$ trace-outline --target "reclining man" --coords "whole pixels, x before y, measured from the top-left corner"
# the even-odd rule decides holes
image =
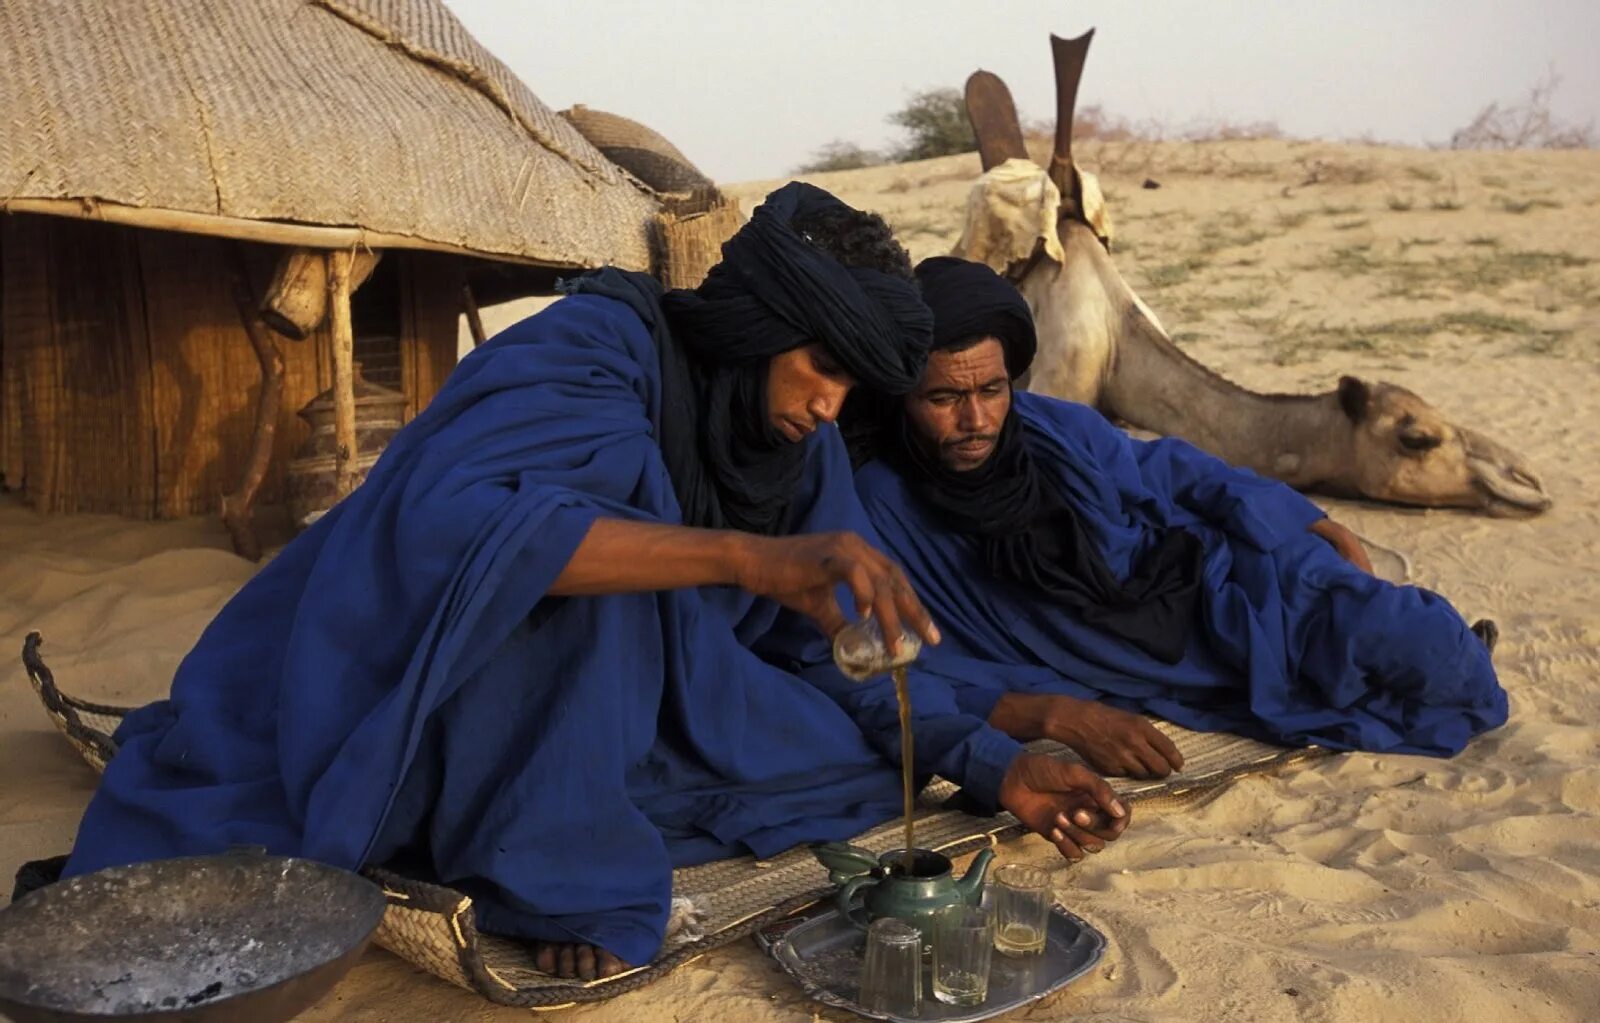
[[[845,624],[841,588],[897,637],[902,620],[932,643],[940,638],[901,571],[852,529],[867,529],[834,418],[855,380],[895,394],[917,381],[931,330],[906,257],[883,223],[808,185],[790,184],[767,198],[699,290],[664,293],[648,276],[607,269],[576,279],[568,296],[467,356],[429,407],[396,437],[362,486],[284,550],[228,603],[180,667],[170,697],[130,714],[115,736],[121,747],[85,815],[66,873],[251,845],[347,867],[394,864],[472,894],[483,929],[535,940],[541,968],[566,976],[602,977],[648,961],[663,943],[673,867],[748,852],[769,856],[800,841],[842,839],[899,814],[898,732],[887,685],[847,687],[831,664],[826,636]],[[1017,742],[959,709],[939,677],[917,677],[918,773],[952,777],[980,802],[1008,807],[1070,854],[1117,836],[1128,817],[1103,781],[1085,769],[1021,753]]]
[[[1019,739],[1051,737],[1072,747],[1102,773],[1159,778],[1183,766],[1170,740],[1131,710],[1200,730],[1225,730],[1289,745],[1453,755],[1471,736],[1505,722],[1508,703],[1492,666],[1493,622],[1469,626],[1447,602],[1431,592],[1374,578],[1357,539],[1290,487],[1229,466],[1177,439],[1136,442],[1088,407],[1011,389],[1033,358],[1036,342],[1030,308],[1011,285],[981,264],[941,256],[919,264],[916,273],[935,318],[934,350],[918,387],[902,400],[855,395],[845,425],[858,465],[857,488],[879,537],[905,570],[944,634],[942,651],[992,662],[989,673],[965,672],[958,703]]]

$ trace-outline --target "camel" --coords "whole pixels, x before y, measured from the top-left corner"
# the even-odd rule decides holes
[[[984,175],[972,191],[965,231],[953,254],[987,263],[1012,279],[1033,309],[1039,332],[1039,353],[1023,386],[1032,391],[1090,404],[1111,419],[1148,431],[1180,437],[1229,462],[1281,480],[1299,489],[1406,505],[1471,509],[1496,516],[1535,515],[1552,505],[1540,481],[1521,457],[1480,433],[1455,424],[1421,397],[1402,387],[1344,376],[1332,392],[1304,395],[1260,394],[1231,382],[1182,352],[1119,273],[1109,254],[1110,223],[1097,181],[1072,161],[1072,118],[1091,31],[1076,39],[1051,38],[1057,80],[1058,116],[1054,152],[1047,172],[1029,160],[1010,92],[1000,78],[981,70],[968,78],[966,107],[978,139]]]

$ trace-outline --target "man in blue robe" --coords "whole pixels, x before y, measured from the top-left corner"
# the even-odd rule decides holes
[[[890,393],[910,388],[922,369],[931,325],[904,254],[882,222],[798,182],[776,191],[724,249],[724,259],[698,290],[664,293],[648,276],[609,269],[577,278],[567,297],[468,355],[427,409],[397,435],[362,486],[279,554],[227,604],[180,666],[170,697],[130,714],[115,736],[120,746],[84,818],[66,873],[250,845],[345,866],[397,863],[473,895],[483,929],[535,940],[541,967],[564,976],[601,977],[650,960],[663,941],[673,867],[752,851],[766,857],[802,841],[846,838],[896,815],[901,807],[892,698],[881,684],[851,688],[831,665],[827,637],[847,620],[835,594],[844,589],[896,637],[903,621],[933,644],[940,638],[900,570],[871,544],[834,418],[856,380]],[[1020,754],[1017,742],[957,707],[947,679],[920,672],[915,687],[920,775],[936,771],[961,783],[979,803],[1007,806],[1066,849],[1114,838],[1128,817],[1093,773]]]
[[[1183,766],[1176,747],[1134,711],[1200,730],[1225,730],[1289,745],[1453,755],[1474,735],[1504,723],[1508,705],[1489,658],[1497,631],[1490,621],[1470,627],[1444,599],[1421,588],[1394,586],[1373,576],[1358,540],[1290,487],[1229,466],[1178,439],[1135,441],[1086,406],[1011,389],[1033,358],[1036,342],[1030,310],[1012,286],[983,265],[942,257],[920,263],[916,273],[935,316],[934,352],[916,389],[846,423],[860,464],[857,490],[885,547],[901,564],[943,632],[941,653],[988,661],[989,673],[967,671],[958,685],[958,705],[1020,739],[1054,737],[1105,773],[1159,778]]]

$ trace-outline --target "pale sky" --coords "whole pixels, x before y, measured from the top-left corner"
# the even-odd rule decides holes
[[[1201,120],[1274,121],[1290,135],[1339,139],[1361,137],[1412,144],[1443,142],[1490,101],[1519,101],[1553,64],[1562,79],[1553,106],[1562,121],[1600,123],[1600,0],[1158,0],[1020,2],[1016,0],[813,0],[803,3],[727,0],[688,3],[605,0],[565,4],[516,0],[444,0],[465,25],[555,110],[579,103],[638,119],[666,136],[715,180],[726,182],[782,176],[831,139],[878,148],[898,137],[884,119],[919,89],[960,85],[978,67],[997,73],[1009,84],[1024,119],[1052,117],[1053,86],[1047,34],[1071,36],[1097,28],[1079,95],[1080,106],[1098,103],[1113,114],[1181,127]]]

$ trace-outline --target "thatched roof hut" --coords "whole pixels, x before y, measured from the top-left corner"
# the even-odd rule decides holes
[[[464,280],[476,280],[486,302],[547,284],[559,270],[608,264],[648,269],[655,195],[546,107],[435,0],[128,0],[8,0],[0,6],[0,210],[0,314],[0,468],[6,484],[40,509],[166,516],[212,512],[250,458],[266,357],[254,346],[235,300],[236,280],[257,300],[290,249],[390,252],[353,301],[353,345],[370,378],[404,391],[411,413],[425,405],[453,364]],[[281,410],[261,499],[275,499],[286,455],[305,434],[293,412],[315,394],[351,377],[336,342],[336,311],[305,341],[284,344]]]
[[[439,0],[146,0],[110,5],[92,0],[8,0],[0,9],[0,185],[8,208],[288,245],[428,249],[559,266],[649,265],[645,226],[654,201],[471,37]]]

